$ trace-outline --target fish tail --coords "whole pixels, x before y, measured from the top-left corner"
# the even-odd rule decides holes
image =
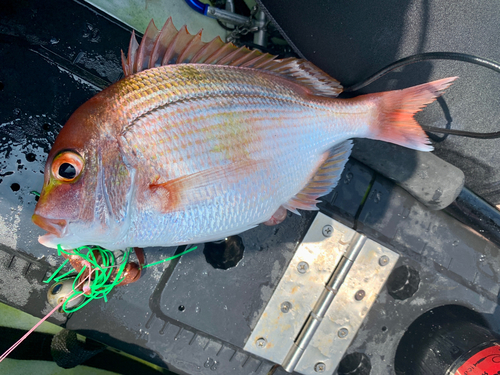
[[[367,95],[378,104],[378,114],[376,119],[371,127],[369,138],[380,140],[396,144],[413,149],[423,151],[432,151],[433,149],[426,134],[414,118],[414,115],[442,94],[443,90],[449,87],[457,77],[451,77],[400,90]]]

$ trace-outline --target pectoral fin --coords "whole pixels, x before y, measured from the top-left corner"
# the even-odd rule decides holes
[[[208,201],[216,197],[224,194],[232,185],[238,182],[261,169],[265,163],[261,161],[252,160],[248,159],[222,166],[212,168],[188,175],[162,183],[156,181],[149,186],[151,192],[154,198],[156,198],[160,205],[160,211],[164,213],[183,210],[188,206],[198,204],[204,201]]]

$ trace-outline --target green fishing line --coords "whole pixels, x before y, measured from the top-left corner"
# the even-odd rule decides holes
[[[196,245],[195,247],[189,249],[181,253],[165,259],[149,264],[143,265],[142,268],[145,268],[169,261],[175,259],[179,257],[196,249],[197,249]]]
[[[75,278],[72,286],[73,292],[66,299],[62,307],[63,311],[67,313],[71,313],[77,311],[82,308],[94,299],[102,299],[106,302],[108,301],[107,296],[113,289],[117,285],[123,281],[123,272],[129,259],[132,249],[130,248],[124,251],[122,259],[119,263],[112,251],[96,246],[84,246],[71,250],[65,250],[58,244],[58,255],[78,256],[83,260],[84,265]],[[59,282],[76,271],[73,269],[60,276],[57,276],[68,262],[68,258],[44,283],[48,283],[53,280]],[[156,265],[175,259],[198,248],[196,246],[181,253],[153,263],[141,266],[145,268]],[[85,297],[84,302],[72,308],[68,307],[68,302],[81,296]],[[88,273],[88,279],[83,282],[83,290],[78,290],[82,283],[79,278]],[[98,257],[94,256],[94,252],[99,253]],[[116,273],[112,280],[113,273],[116,268]]]
[[[65,254],[69,256],[77,256],[82,258],[84,265],[75,278],[72,288],[73,292],[67,297],[62,307],[64,312],[69,313],[77,311],[94,299],[104,299],[107,303],[107,294],[124,279],[123,272],[128,261],[131,249],[124,251],[123,258],[121,264],[117,264],[114,253],[108,250],[97,246],[95,247],[84,246],[71,250],[65,250],[58,244],[58,255]],[[73,308],[68,307],[68,302],[80,296],[86,297],[83,303]],[[78,290],[81,277],[86,274],[89,274],[89,280],[84,281],[82,290]],[[75,271],[72,270],[54,279],[59,281]],[[117,267],[117,272],[112,280],[113,272]],[[96,257],[94,251],[98,253],[100,257]],[[60,267],[51,278],[60,271]],[[99,263],[96,258],[100,258]]]
[[[50,277],[50,278],[43,282],[45,283],[49,283],[61,270],[69,261],[67,258],[61,265]]]

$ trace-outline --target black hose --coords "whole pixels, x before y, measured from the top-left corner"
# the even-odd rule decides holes
[[[383,68],[365,80],[348,87],[344,88],[343,92],[353,92],[367,86],[393,70],[411,64],[424,61],[433,60],[450,60],[461,61],[479,65],[500,73],[500,64],[492,60],[487,59],[468,54],[451,52],[430,52],[410,56],[396,61]]]
[[[409,56],[394,62],[383,68],[365,80],[345,88],[344,88],[343,92],[353,92],[365,87],[377,80],[388,73],[398,68],[411,64],[424,61],[433,60],[450,60],[461,61],[470,63],[485,67],[494,71],[500,74],[500,64],[492,60],[487,59],[468,54],[452,52],[430,52]],[[426,126],[421,126],[425,131],[429,132],[454,135],[472,138],[485,139],[491,139],[500,138],[500,132],[484,133],[473,132],[432,127]]]
[[[500,132],[484,133],[473,132],[457,130],[449,129],[444,129],[435,127],[425,126],[421,126],[424,131],[428,132],[445,134],[454,135],[472,138],[485,139],[493,139],[500,138]]]

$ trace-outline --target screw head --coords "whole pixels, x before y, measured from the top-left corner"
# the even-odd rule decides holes
[[[385,255],[384,255],[379,258],[379,265],[382,266],[386,266],[389,262],[389,257]]]
[[[338,337],[341,338],[345,338],[348,334],[349,330],[345,328],[340,328],[342,329],[339,329],[338,333]]]
[[[262,337],[256,340],[256,346],[260,348],[264,348],[267,344],[267,340],[264,338]]]
[[[355,300],[360,301],[365,297],[366,293],[364,290],[358,290],[355,295]]]
[[[326,366],[323,362],[319,362],[315,364],[314,369],[315,372],[324,372],[326,370]]]
[[[281,304],[281,310],[283,313],[287,313],[291,310],[292,306],[292,304],[290,302],[286,301]]]
[[[307,272],[309,268],[309,264],[307,262],[303,261],[302,261],[298,263],[297,267],[297,271],[302,274],[306,273]]]
[[[322,230],[322,232],[323,236],[327,237],[331,237],[333,233],[334,230],[332,226],[330,225],[325,225]]]

